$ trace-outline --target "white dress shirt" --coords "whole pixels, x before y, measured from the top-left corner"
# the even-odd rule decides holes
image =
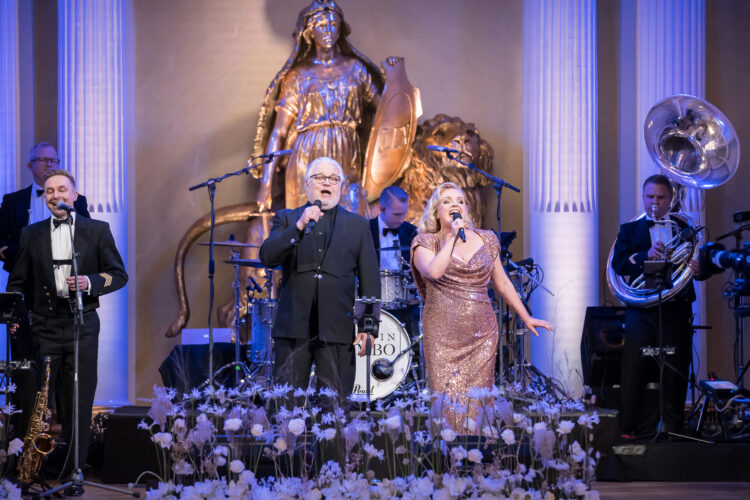
[[[661,241],[665,246],[672,238],[674,224],[671,221],[668,213],[661,219],[656,220],[647,215],[646,218],[655,222],[653,226],[649,228],[652,245],[658,241]]]
[[[53,260],[72,260],[71,229],[74,238],[75,234],[75,228],[76,212],[69,215],[73,223],[72,225],[62,224],[55,228],[53,221],[54,216],[50,218],[50,225],[52,254]],[[57,296],[66,298],[71,294],[66,280],[71,275],[72,265],[68,264],[53,265],[53,270],[55,281]],[[86,283],[83,288],[86,294],[90,293],[90,282],[86,276],[81,276],[86,279]]]
[[[384,252],[380,252],[380,270],[401,270],[402,268],[398,258],[400,251],[386,251]],[[383,233],[383,229],[387,227],[384,223],[380,215],[378,215],[379,248],[396,247],[401,246],[397,235],[390,233],[386,236]]]

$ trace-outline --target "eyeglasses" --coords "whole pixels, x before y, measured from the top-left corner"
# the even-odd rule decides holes
[[[323,184],[327,182],[333,185],[337,185],[341,181],[340,177],[336,175],[332,175],[328,176],[321,174],[317,174],[309,176],[308,180],[314,180],[318,184]]]
[[[33,162],[44,163],[49,164],[56,165],[60,163],[60,159],[52,158],[34,158],[30,161]]]

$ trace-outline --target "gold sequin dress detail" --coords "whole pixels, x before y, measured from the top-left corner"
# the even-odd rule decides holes
[[[494,371],[498,337],[496,316],[488,294],[488,285],[491,280],[493,266],[499,254],[499,244],[494,232],[483,230],[474,230],[485,242],[466,263],[454,255],[444,275],[435,281],[425,278],[413,265],[412,272],[420,294],[424,301],[422,317],[423,348],[430,390],[458,400],[465,407],[470,403],[466,393],[475,387],[481,388],[494,386]],[[416,236],[412,244],[412,263],[414,250],[421,245],[437,255],[443,242],[436,233],[421,233]],[[445,411],[444,416],[451,427],[457,431],[462,431],[465,415],[452,411]],[[476,418],[476,409],[470,410],[468,417]]]

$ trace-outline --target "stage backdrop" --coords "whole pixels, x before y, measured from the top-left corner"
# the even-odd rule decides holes
[[[134,295],[130,309],[135,358],[130,389],[131,399],[150,396],[152,384],[159,383],[158,366],[177,342],[162,335],[178,311],[172,269],[177,243],[190,224],[209,209],[205,191],[187,192],[188,186],[242,167],[249,156],[259,109],[266,87],[289,55],[296,16],[309,0],[161,0],[123,0],[130,12],[128,59],[130,116],[128,141],[130,158],[130,263]],[[522,114],[523,1],[388,0],[369,2],[341,0],[353,44],[376,63],[391,55],[405,57],[409,79],[421,90],[424,118],[443,112],[474,122],[495,150],[495,174],[523,188]],[[635,49],[632,28],[622,23],[621,11],[638,5],[636,0],[597,3],[599,199],[598,240],[581,244],[598,246],[600,303],[609,298],[603,278],[606,256],[616,235],[618,223],[634,217],[636,208],[621,201],[633,199],[633,183],[624,182],[632,168],[620,146],[621,115],[631,112],[626,97],[638,90],[620,86],[628,69],[619,62]],[[750,148],[750,104],[743,94],[750,85],[750,71],[744,63],[750,50],[750,3],[739,0],[707,0],[706,5],[706,98],[725,112],[734,123],[743,144]],[[33,69],[21,74],[21,120],[33,120],[33,134],[22,127],[21,152],[40,139],[56,142],[57,3],[53,0],[35,0],[30,18],[31,36],[22,29],[20,53],[33,56]],[[724,378],[732,375],[733,320],[720,295],[724,275],[708,282],[708,321],[715,326],[708,339],[708,358],[701,361]],[[731,212],[749,207],[746,194],[750,189],[747,163],[731,183],[707,193],[705,217],[714,237],[731,229]],[[192,313],[188,328],[207,326],[207,250],[197,246],[187,255],[186,278]],[[525,257],[522,206],[527,193],[505,192],[503,200],[503,230],[515,229],[520,234],[511,248],[517,258]],[[216,199],[218,207],[247,201],[255,189],[251,180],[235,178],[219,184]],[[230,300],[230,267],[217,263],[216,304]],[[240,237],[242,228],[225,226],[218,230],[216,239],[225,239],[232,231]],[[489,200],[484,225],[494,224],[495,203]],[[229,256],[217,251],[217,262]],[[21,186],[29,182],[28,176],[21,175]]]

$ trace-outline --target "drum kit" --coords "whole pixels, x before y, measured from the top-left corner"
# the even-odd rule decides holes
[[[278,310],[278,295],[274,281],[274,274],[277,269],[268,268],[258,259],[240,259],[240,249],[245,248],[257,248],[257,245],[236,241],[231,236],[229,240],[212,243],[216,247],[229,248],[230,258],[222,262],[234,267],[234,312],[233,337],[235,344],[235,361],[219,368],[213,376],[217,378],[228,370],[234,370],[236,385],[252,382],[265,386],[272,385],[274,367],[272,330]],[[406,324],[401,322],[397,317],[414,308],[421,310],[421,303],[407,263],[401,256],[400,252],[409,249],[402,247],[389,247],[378,250],[382,252],[397,252],[401,270],[380,270],[381,292],[381,313],[378,337],[372,348],[370,372],[370,400],[375,401],[390,397],[407,388],[425,389],[421,344],[422,334],[418,331],[409,332]],[[352,399],[364,401],[368,375],[366,357],[356,356],[356,374]],[[240,271],[241,266],[263,270],[266,279],[259,285],[252,275],[248,277],[247,292],[247,315],[242,315]],[[247,363],[243,361],[241,354],[243,347],[246,351]]]

